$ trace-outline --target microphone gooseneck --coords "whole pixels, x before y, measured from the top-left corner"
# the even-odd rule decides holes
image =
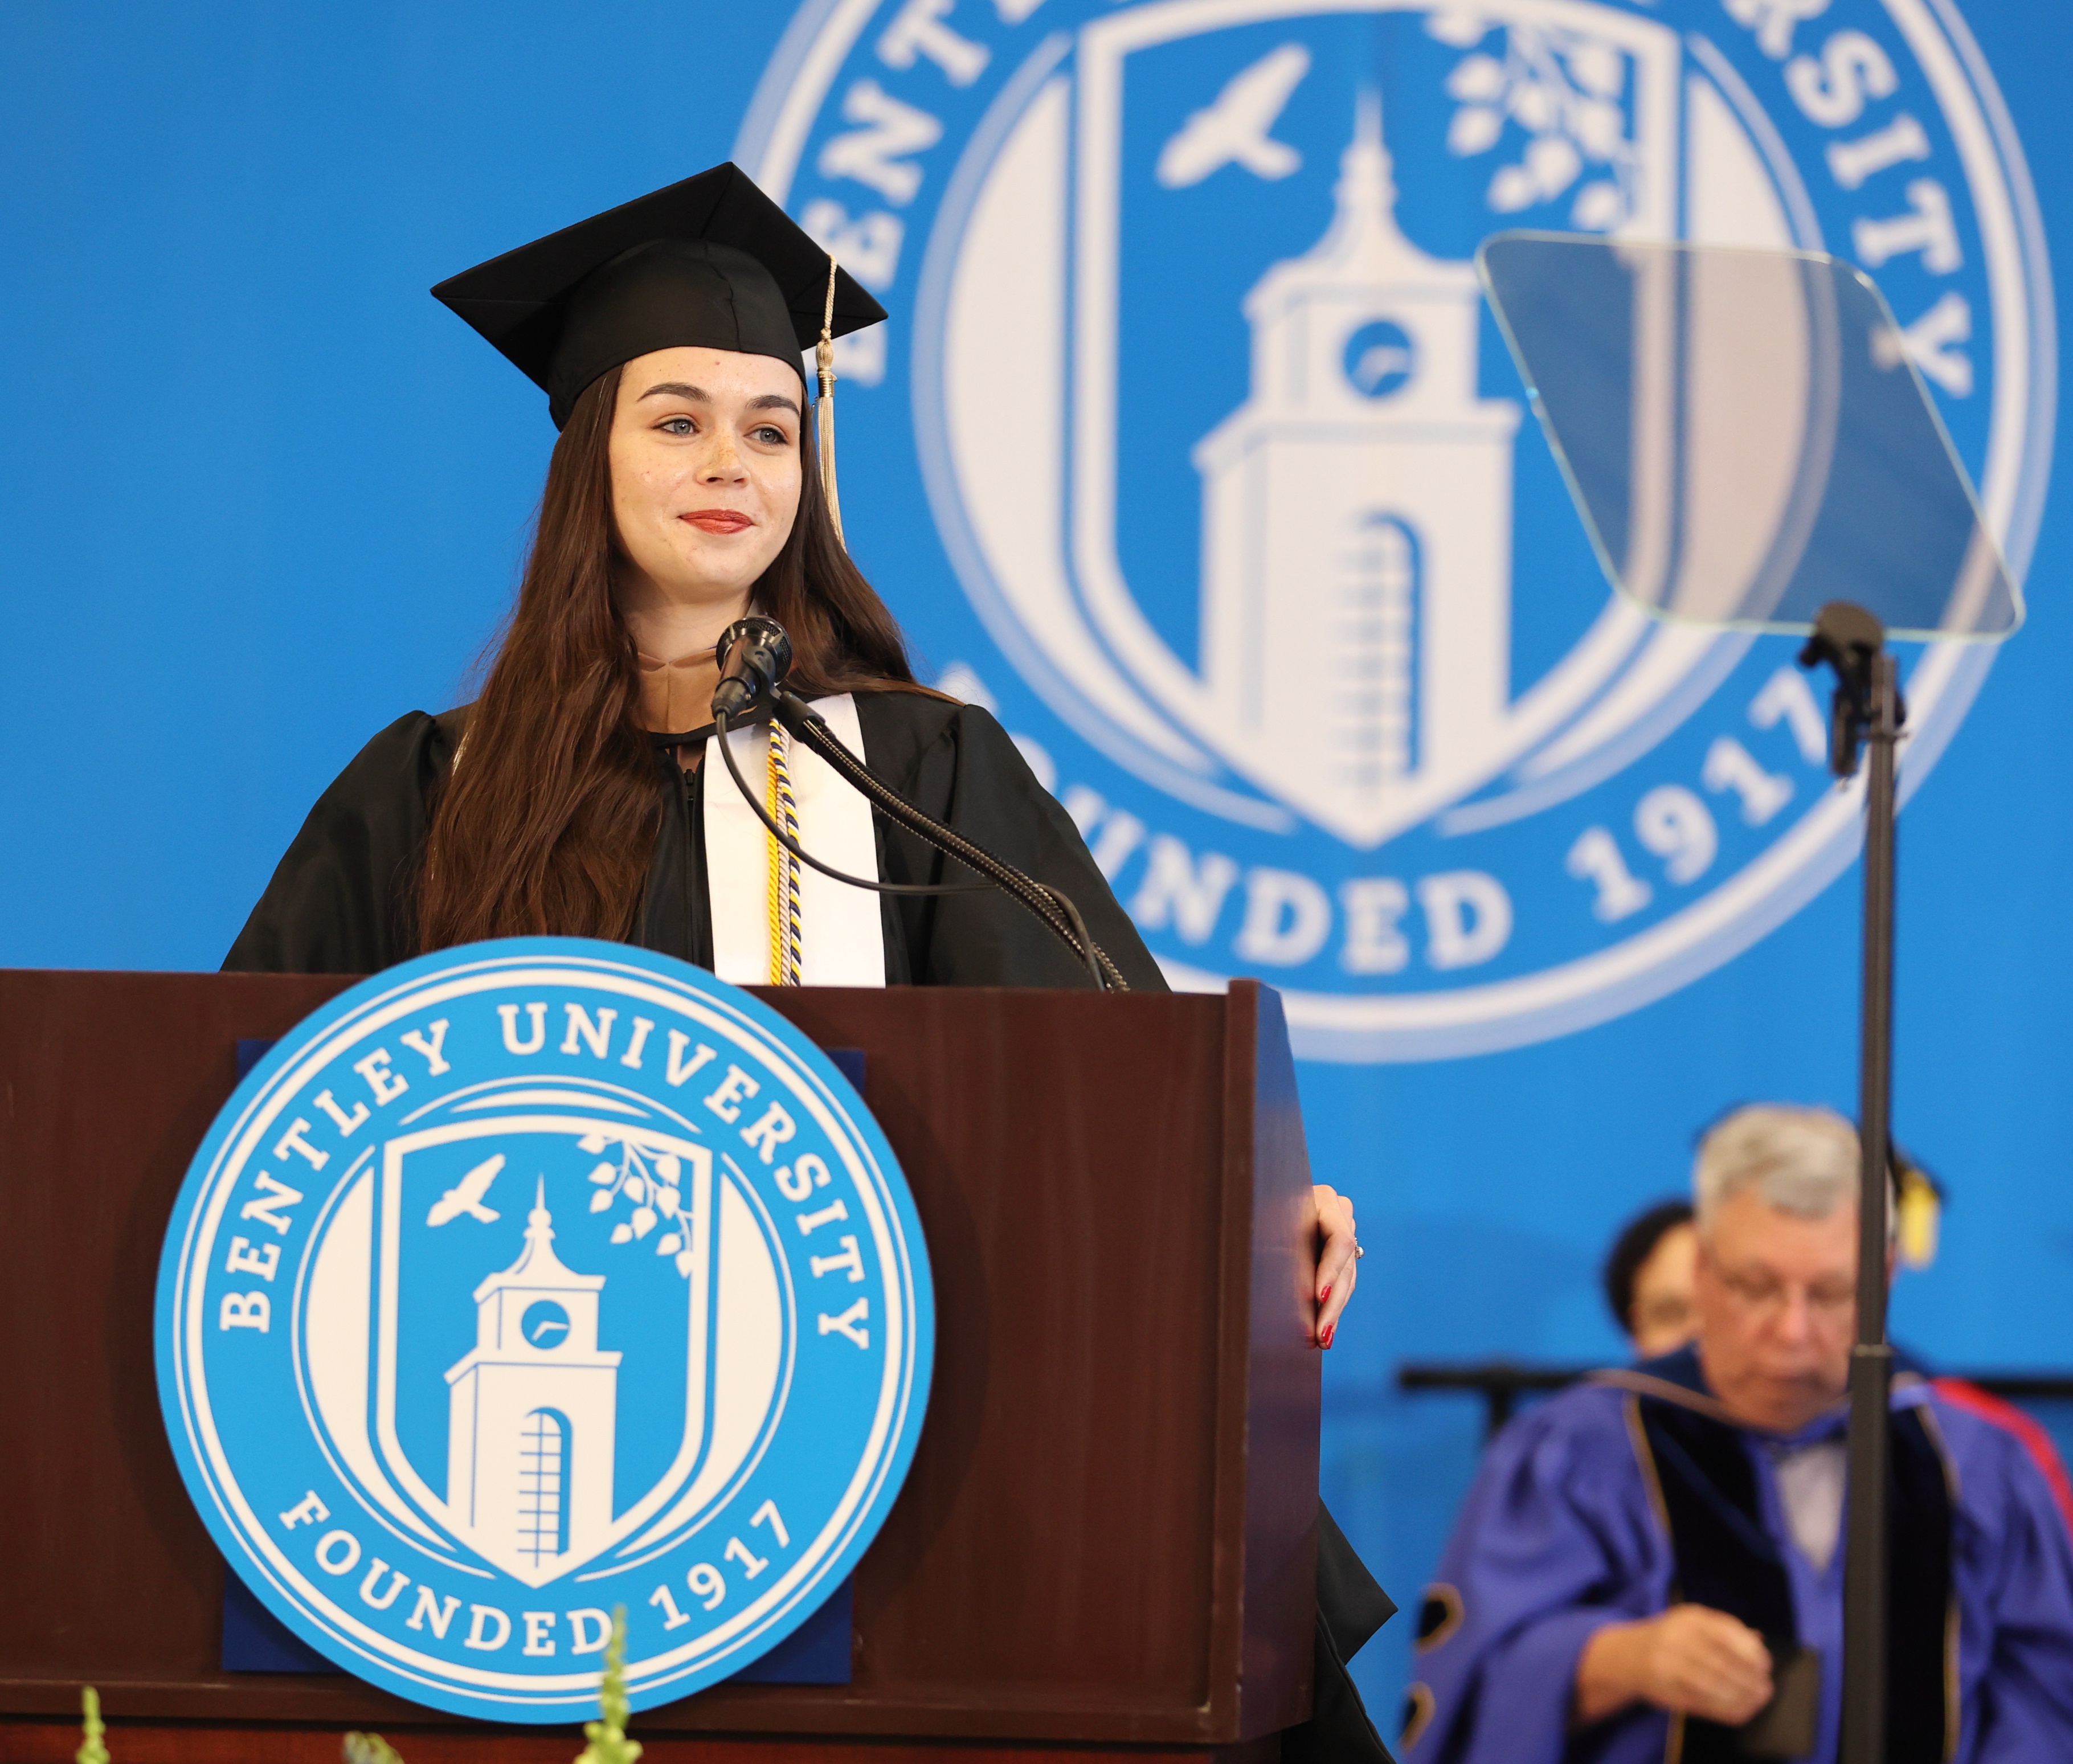
[[[884,814],[938,850],[979,873],[1029,911],[1086,966],[1098,990],[1128,991],[1127,983],[1111,958],[1092,939],[1077,908],[1063,892],[1036,880],[926,814],[892,789],[837,739],[818,715],[795,694],[781,690],[773,703],[773,718],[814,750]]]
[[[715,718],[736,718],[777,690],[790,667],[793,654],[789,636],[776,620],[751,616],[728,625],[715,645],[715,657],[721,670],[711,705]]]
[[[1128,991],[1127,983],[1113,961],[1092,938],[1078,910],[1064,892],[1034,880],[935,820],[901,798],[846,748],[810,706],[781,686],[792,657],[789,637],[773,620],[750,617],[730,626],[715,649],[723,675],[712,701],[715,736],[723,761],[744,802],[778,844],[803,863],[838,881],[882,894],[917,895],[978,892],[999,888],[1025,908],[1084,963],[1098,990]],[[768,699],[772,718],[816,752],[881,813],[941,852],[987,879],[974,884],[895,884],[848,875],[814,857],[772,817],[743,774],[727,739],[731,719]]]

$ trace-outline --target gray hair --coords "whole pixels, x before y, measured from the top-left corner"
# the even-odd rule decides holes
[[[1831,1109],[1759,1103],[1738,1108],[1713,1127],[1702,1140],[1694,1168],[1693,1189],[1696,1218],[1702,1232],[1721,1204],[1736,1193],[1752,1189],[1766,1205],[1800,1218],[1824,1219],[1857,1200],[1861,1179],[1858,1135],[1852,1124]]]

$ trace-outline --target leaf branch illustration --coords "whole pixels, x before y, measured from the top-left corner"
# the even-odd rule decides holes
[[[1469,50],[1449,75],[1445,89],[1458,106],[1449,125],[1447,146],[1457,157],[1474,157],[1498,147],[1508,123],[1516,123],[1530,138],[1519,161],[1501,166],[1492,176],[1486,199],[1493,210],[1511,214],[1555,200],[1576,186],[1569,219],[1585,231],[1609,232],[1632,217],[1639,167],[1622,102],[1627,83],[1626,59],[1616,47],[1576,32],[1519,25],[1504,27],[1502,54],[1488,53],[1482,46],[1494,27],[1473,10],[1456,8],[1435,13],[1428,30],[1437,39]],[[1593,167],[1603,173],[1578,183]]]
[[[644,1240],[660,1226],[663,1230],[653,1248],[657,1255],[674,1256],[678,1271],[688,1278],[694,1259],[690,1246],[690,1222],[682,1201],[682,1160],[674,1153],[647,1153],[631,1139],[621,1139],[616,1162],[604,1156],[587,1177],[595,1189],[589,1206],[593,1214],[604,1213],[622,1198],[630,1205],[629,1215],[613,1226],[609,1239],[616,1246]],[[603,1134],[591,1134],[579,1142],[580,1149],[592,1156],[607,1153],[612,1141]]]

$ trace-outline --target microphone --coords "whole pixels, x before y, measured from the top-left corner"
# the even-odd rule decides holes
[[[1098,991],[1127,991],[1128,985],[1112,960],[1090,935],[1078,909],[1063,892],[1028,876],[933,818],[897,794],[838,740],[821,717],[781,684],[793,660],[789,639],[780,624],[768,619],[751,616],[728,627],[715,649],[723,674],[711,703],[719,754],[745,802],[780,845],[809,866],[843,884],[888,895],[931,895],[1002,890],[1025,909],[1086,966]],[[768,697],[773,719],[814,752],[880,813],[985,880],[975,884],[896,884],[850,876],[815,858],[775,821],[744,777],[728,740],[728,722]]]
[[[733,719],[776,691],[790,667],[793,652],[788,636],[781,626],[768,618],[750,616],[735,622],[724,631],[715,646],[715,656],[722,674],[711,702],[715,719]]]

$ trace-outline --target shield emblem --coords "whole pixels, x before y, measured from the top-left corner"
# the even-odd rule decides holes
[[[1744,638],[1651,625],[1608,589],[1550,607],[1515,604],[1512,529],[1521,403],[1490,393],[1471,232],[1444,232],[1488,207],[1496,220],[1560,198],[1576,227],[1618,238],[1670,239],[1686,227],[1753,245],[1791,244],[1791,219],[1766,196],[1754,150],[1716,97],[1688,85],[1678,33],[1622,9],[1555,0],[1496,0],[1469,10],[1407,0],[1263,0],[1227,6],[1139,8],[1089,23],[1047,80],[1030,81],[941,255],[923,314],[943,338],[941,365],[921,382],[924,456],[966,584],[1002,647],[1081,733],[1164,790],[1230,820],[1288,832],[1300,816],[1354,849],[1371,849],[1436,816],[1448,834],[1517,818],[1590,786],[1700,704],[1747,645]],[[1526,68],[1568,107],[1541,126],[1523,164],[1490,168],[1508,85]],[[1490,187],[1438,204],[1397,175],[1399,162]],[[1200,509],[1192,543],[1173,542],[1173,513]],[[987,420],[1007,400],[1026,420]],[[1005,320],[1019,346],[995,346]]]
[[[778,1413],[792,1329],[789,1285],[751,1190],[690,1121],[606,1085],[492,1085],[426,1111],[367,1154],[336,1197],[313,1262],[302,1357],[311,1407],[332,1448],[408,1539],[457,1568],[479,1560],[534,1587],[662,1546],[693,1526],[751,1463]]]

